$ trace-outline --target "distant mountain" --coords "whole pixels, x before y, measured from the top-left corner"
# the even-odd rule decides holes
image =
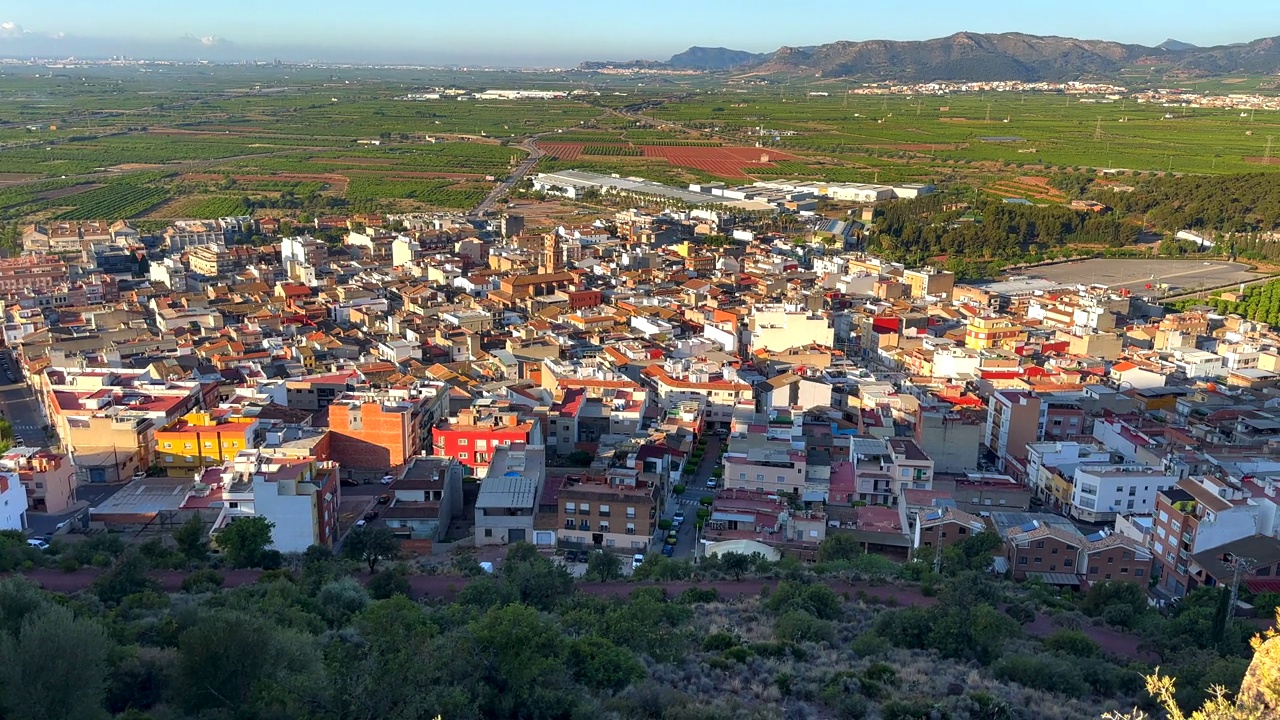
[[[675,69],[686,69],[711,71],[726,70],[756,64],[765,59],[767,55],[723,48],[708,48],[695,46],[681,53],[674,55],[667,61],[667,65]]]
[[[1203,48],[1171,39],[1155,47],[1106,41],[1010,33],[992,34],[961,32],[942,38],[920,41],[844,41],[809,47],[784,47],[765,56],[719,48],[692,48],[671,58],[667,63],[636,61],[631,66],[661,69],[729,70],[765,74],[783,74],[904,81],[1068,80],[1112,76],[1137,65],[1162,66],[1186,75],[1219,75],[1231,73],[1272,74],[1280,71],[1280,38],[1266,38],[1246,43]],[[583,63],[582,69],[592,69],[600,63]]]

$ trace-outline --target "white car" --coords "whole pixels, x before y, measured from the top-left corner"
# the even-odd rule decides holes
[[[390,485],[395,479],[395,477],[391,475],[383,475],[380,481],[382,485]]]
[[[632,569],[634,570],[640,567],[643,563],[645,559],[645,554],[633,554]]]
[[[42,551],[46,550],[50,547],[48,542],[38,538],[32,538],[27,540],[27,545]]]

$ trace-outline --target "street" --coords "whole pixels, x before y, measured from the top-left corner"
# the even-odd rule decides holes
[[[671,519],[677,510],[683,510],[685,519],[677,533],[677,543],[672,556],[678,558],[693,558],[698,532],[696,528],[697,511],[701,506],[700,502],[703,497],[714,497],[715,491],[707,489],[706,483],[711,477],[714,469],[721,466],[720,457],[720,449],[723,441],[719,436],[709,435],[702,463],[693,479],[687,484],[685,493],[680,496],[673,496],[668,503],[663,518]],[[660,551],[665,540],[666,532],[661,530],[656,536],[650,552]]]
[[[537,147],[536,140],[541,135],[536,135],[521,143],[518,147],[529,152],[528,157],[497,186],[490,193],[472,212],[472,216],[483,217],[486,212],[490,211],[499,199],[507,195],[537,163],[545,153]]]
[[[0,416],[7,420],[13,425],[15,436],[15,444],[19,444],[16,439],[21,438],[23,445],[40,446],[47,444],[46,434],[43,429],[44,420],[36,400],[28,385],[23,380],[9,352],[5,351],[0,358],[0,383],[8,383],[0,386]],[[6,371],[19,381],[9,382]]]

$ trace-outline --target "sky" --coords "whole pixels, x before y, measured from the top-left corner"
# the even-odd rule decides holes
[[[0,57],[102,57],[121,54],[136,57],[222,60],[267,59],[493,65],[572,66],[584,60],[663,59],[694,45],[770,52],[782,46],[814,45],[841,40],[920,40],[959,32],[1023,32],[1156,45],[1169,37],[1202,46],[1239,42],[1280,34],[1280,13],[1274,12],[1274,0],[1233,0],[1206,5],[1202,0],[917,0],[908,3],[813,0],[792,3],[775,0],[647,0],[643,2],[543,0],[488,0],[478,3],[431,0],[378,0],[366,4],[323,0],[226,0],[189,6],[169,0],[46,0],[0,4],[0,44]]]

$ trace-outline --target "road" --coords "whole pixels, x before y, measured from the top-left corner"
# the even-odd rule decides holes
[[[678,509],[684,511],[685,521],[677,532],[677,543],[672,557],[680,558],[693,557],[699,531],[695,528],[697,511],[701,507],[700,500],[704,497],[714,497],[715,491],[707,489],[706,484],[715,468],[720,466],[720,448],[723,441],[720,437],[711,435],[704,452],[704,459],[693,479],[687,484],[685,493],[678,497],[674,497],[668,503],[663,517],[670,520]],[[654,539],[653,547],[660,550],[667,534],[661,530]]]
[[[31,390],[22,377],[9,351],[5,351],[0,358],[0,381],[9,383],[0,386],[0,416],[9,421],[14,428],[15,444],[42,446],[48,443],[44,427],[45,423],[38,404]],[[10,376],[18,380],[14,382],[7,381]]]
[[[528,157],[498,185],[489,194],[472,212],[473,216],[482,217],[494,207],[498,200],[510,193],[513,188],[529,173],[545,153],[537,146],[536,141],[542,134],[532,136],[517,146],[529,153]]]

